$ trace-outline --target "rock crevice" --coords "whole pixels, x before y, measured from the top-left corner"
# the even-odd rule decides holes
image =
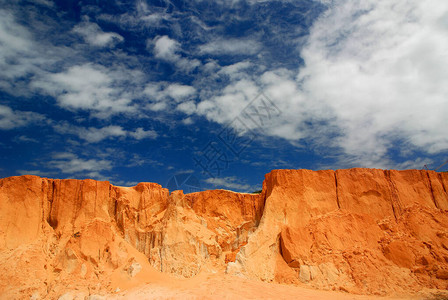
[[[336,197],[337,205],[339,209],[341,208],[339,200],[338,189],[337,173],[335,172],[334,171],[335,185],[335,189]]]

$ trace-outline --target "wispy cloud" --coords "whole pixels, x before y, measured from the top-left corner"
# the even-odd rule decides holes
[[[24,135],[21,135],[14,138],[14,140],[15,142],[20,143],[38,143],[39,141],[37,139],[29,137]]]
[[[239,76],[233,80],[219,93],[202,100],[198,105],[197,113],[224,125],[237,114],[239,109],[259,90],[263,90],[276,104],[282,112],[282,117],[265,131],[269,135],[284,138],[294,143],[306,141],[312,147],[323,149],[330,155],[332,151],[339,153],[346,166],[386,167],[394,165],[388,152],[395,147],[397,141],[401,141],[403,147],[416,149],[432,155],[448,149],[448,138],[446,134],[448,103],[446,99],[448,88],[444,81],[448,76],[448,41],[445,37],[448,33],[448,27],[443,20],[448,12],[448,3],[441,1],[397,1],[382,3],[375,1],[335,1],[313,25],[305,47],[300,51],[306,65],[296,70],[278,69],[265,70],[257,79],[251,76],[251,70],[239,71]]]
[[[260,51],[262,47],[258,41],[250,39],[222,39],[211,41],[206,44],[199,46],[200,53],[204,54],[225,55],[253,55]]]
[[[46,176],[50,176],[53,174],[50,172],[46,172],[39,170],[18,170],[15,172],[19,175],[32,175],[44,177]]]
[[[7,56],[11,55],[15,52],[19,52],[24,53],[29,51],[31,42],[30,41],[30,35],[27,29],[17,23],[12,13],[5,10],[0,10],[0,39],[2,46],[2,56]]]
[[[205,180],[205,182],[213,186],[218,188],[229,189],[233,190],[249,192],[252,188],[252,186],[248,184],[242,184],[240,179],[236,178],[238,177],[230,176],[232,177],[214,178],[209,178]]]
[[[159,82],[155,83],[151,83],[147,84],[147,85],[142,93],[149,101],[146,105],[146,108],[153,111],[161,111],[176,108],[181,111],[185,112],[186,105],[192,105],[186,103],[195,103],[190,99],[195,99],[197,96],[197,92],[195,88],[191,86],[176,83]]]
[[[88,17],[85,16],[83,22],[80,23],[73,28],[73,31],[83,37],[84,40],[89,44],[96,47],[112,47],[124,40],[122,36],[117,33],[113,32],[104,32],[98,24],[90,22]]]
[[[53,154],[52,159],[47,164],[48,169],[56,169],[65,174],[68,174],[72,176],[84,176],[87,178],[92,178],[100,180],[107,180],[109,179],[100,173],[103,171],[107,171],[112,169],[112,162],[104,159],[100,160],[96,159],[84,159],[73,153],[69,152],[61,152]]]
[[[127,162],[126,167],[134,167],[138,166],[149,165],[154,166],[161,167],[164,165],[163,163],[150,158],[144,157],[138,154],[133,153],[131,158],[128,159],[128,164]]]
[[[352,2],[336,1],[332,7],[313,27],[307,47],[301,52],[307,67],[300,71],[298,80],[302,82],[303,91],[315,104],[328,110],[319,116],[330,121],[330,126],[336,126],[339,130],[340,136],[333,139],[334,145],[342,148],[346,154],[359,157],[360,161],[365,159],[374,163],[384,159],[396,138],[405,141],[405,147],[416,147],[433,154],[448,148],[448,137],[442,128],[448,128],[448,120],[443,112],[448,109],[446,98],[448,87],[443,82],[443,78],[448,78],[448,61],[443,53],[448,53],[448,40],[444,38],[448,31],[448,26],[444,26],[441,22],[448,11],[448,3],[441,1],[432,2],[424,1],[392,1],[385,3],[373,1],[358,1]]]
[[[28,29],[18,23],[12,12],[0,9],[0,70],[0,89],[14,95],[26,95],[30,94],[27,88],[27,83],[22,79],[39,71],[41,66],[43,66],[52,60],[41,53],[36,45],[32,35]],[[22,78],[21,81],[16,79]]]
[[[181,56],[181,46],[179,42],[166,36],[158,36],[153,39],[147,41],[147,48],[153,51],[155,57],[162,60],[173,63],[176,67],[185,72],[189,72],[201,65],[200,61],[196,59],[192,59],[186,58]]]
[[[144,95],[149,96],[151,100],[162,101],[160,100],[165,100],[169,98],[178,102],[185,100],[190,98],[196,94],[196,90],[194,87],[177,83],[170,83],[158,82],[156,83],[152,83],[148,84],[143,92]]]
[[[139,0],[133,3],[133,8],[126,12],[119,15],[106,14],[104,13],[98,16],[98,19],[106,21],[113,22],[122,28],[128,30],[147,30],[147,28],[154,28],[167,27],[162,21],[170,21],[173,17],[168,13],[161,7],[151,7],[144,1]]]
[[[328,161],[313,164],[343,167],[359,166],[407,168],[429,162],[431,155],[442,155],[448,148],[447,124],[448,66],[448,27],[445,20],[448,13],[448,4],[441,0],[341,1],[218,1],[212,2],[190,1],[182,4],[166,1],[153,6],[146,1],[116,2],[106,10],[94,4],[81,6],[81,21],[77,11],[64,10],[46,0],[19,3],[3,1],[0,16],[0,90],[7,97],[0,99],[0,130],[23,129],[10,141],[14,147],[25,147],[35,139],[40,142],[46,137],[33,137],[26,127],[35,124],[46,125],[51,138],[64,139],[67,149],[74,152],[67,158],[51,158],[53,171],[61,173],[59,166],[79,162],[82,170],[63,174],[101,178],[113,169],[119,153],[121,158],[132,157],[121,145],[102,156],[106,144],[118,145],[117,141],[136,143],[140,140],[158,138],[165,125],[174,130],[165,135],[182,133],[184,139],[202,139],[183,133],[208,120],[226,127],[262,90],[281,111],[281,118],[273,119],[257,141],[262,151],[267,148],[259,141],[279,141],[301,151],[310,151]],[[287,167],[297,162],[268,154],[262,160],[267,167]],[[248,187],[231,176],[214,183],[232,189],[242,189]],[[100,170],[90,170],[84,165],[91,160]],[[160,148],[168,149],[179,145],[169,141]],[[32,171],[37,168],[33,165],[18,169]],[[247,166],[261,165],[250,158]]]
[[[409,160],[396,164],[393,168],[398,170],[413,169],[423,169],[426,164],[429,170],[432,167],[434,167],[434,163],[433,159],[429,158],[419,158],[415,159]]]
[[[158,136],[157,132],[153,130],[146,130],[140,127],[133,131],[128,132],[129,135],[134,138],[138,140],[146,139],[147,138],[152,139],[156,139]]]
[[[59,106],[64,109],[74,111],[81,110],[89,112],[92,116],[105,119],[115,114],[137,112],[137,107],[133,100],[137,98],[143,89],[137,87],[146,80],[145,74],[132,66],[132,58],[120,53],[103,54],[100,60],[92,51],[99,47],[111,47],[124,40],[121,36],[112,32],[103,32],[97,24],[85,19],[70,31],[65,33],[64,39],[70,41],[73,37],[73,33],[81,35],[89,45],[94,47],[80,47],[76,44],[72,47],[61,46],[57,36],[45,34],[49,29],[31,18],[30,24],[37,23],[36,28],[26,27],[20,24],[17,19],[18,11],[0,10],[0,66],[2,70],[0,77],[0,89],[16,96],[29,96],[37,94],[45,94],[56,98]],[[108,56],[114,56],[112,63],[108,62]],[[36,40],[36,36],[42,39]],[[52,37],[56,42],[51,41]]]
[[[4,105],[0,105],[0,130],[9,130],[30,125],[30,124],[42,122],[46,119],[43,115],[38,113],[27,111],[22,111],[14,110],[9,107]]]
[[[72,125],[66,122],[62,122],[64,123],[54,125],[54,130],[59,133],[64,134],[68,134],[77,136],[80,139],[84,140],[89,143],[97,143],[110,138],[120,138],[131,137],[138,140],[141,140],[146,138],[153,139],[157,138],[158,134],[152,130],[146,130],[140,127],[132,131],[128,131],[122,128],[121,126],[111,125],[102,128],[88,127],[88,128]]]
[[[86,64],[73,66],[64,71],[56,73],[49,73],[44,77],[33,81],[33,87],[51,95],[57,98],[60,107],[70,110],[83,110],[91,112],[94,117],[101,118],[107,118],[114,114],[135,112],[137,108],[134,104],[132,98],[135,95],[123,87],[134,78],[138,82],[142,74],[136,70],[129,70],[125,67],[107,68],[101,65],[88,63]]]

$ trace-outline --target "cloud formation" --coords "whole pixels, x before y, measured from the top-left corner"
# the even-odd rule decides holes
[[[83,110],[91,112],[94,117],[101,118],[107,118],[114,114],[135,112],[136,108],[132,102],[134,94],[122,87],[126,85],[134,78],[137,83],[142,75],[138,70],[132,71],[119,66],[115,69],[96,64],[87,63],[87,64],[73,66],[64,71],[56,73],[47,73],[45,77],[36,80],[32,83],[35,88],[49,94],[57,99],[60,107],[70,110]]]
[[[260,51],[261,47],[260,43],[258,41],[250,39],[222,39],[218,40],[212,41],[199,47],[201,54],[227,55],[253,55]]]
[[[237,178],[233,176],[229,176],[231,177],[215,178],[209,178],[205,180],[206,183],[211,185],[215,187],[227,188],[231,190],[234,190],[247,192],[252,188],[249,184],[245,184],[239,183],[242,181]]]
[[[41,114],[33,112],[27,111],[22,111],[14,110],[9,107],[4,105],[0,105],[0,130],[9,130],[30,125],[34,123],[38,123],[44,121],[46,117]]]
[[[35,72],[38,67],[48,61],[46,57],[34,52],[36,48],[31,34],[27,28],[17,23],[16,19],[13,13],[6,10],[0,9],[0,70],[0,89],[12,94],[28,94],[23,87],[24,83],[18,78],[23,78]]]
[[[52,159],[47,163],[47,167],[51,169],[56,169],[65,174],[69,174],[72,176],[84,176],[87,178],[93,178],[99,180],[108,180],[108,178],[101,174],[101,172],[111,170],[113,166],[111,161],[104,159],[87,159],[81,158],[77,155],[73,153],[69,152],[60,152],[52,154]]]
[[[73,28],[73,31],[83,37],[84,40],[89,44],[96,47],[112,47],[124,40],[122,36],[117,33],[113,32],[104,32],[98,24],[90,22],[88,18],[84,18],[84,21],[80,23]]]
[[[140,127],[133,131],[127,131],[120,126],[115,125],[111,125],[104,127],[100,128],[90,127],[86,128],[72,125],[66,122],[54,125],[54,130],[59,133],[66,135],[68,134],[77,136],[80,139],[84,140],[89,143],[97,143],[109,138],[120,138],[131,137],[138,140],[141,140],[146,138],[153,139],[157,138],[158,134],[152,130],[145,130]]]
[[[264,71],[257,79],[245,70],[236,77],[218,94],[203,100],[199,103],[197,112],[212,120],[223,124],[230,121],[260,90],[269,95],[283,113],[281,118],[266,131],[269,135],[310,144],[316,149],[326,148],[338,153],[345,166],[393,167],[390,152],[399,143],[405,148],[429,154],[435,154],[448,149],[448,117],[447,85],[448,71],[448,24],[444,21],[448,13],[448,3],[441,1],[406,1],[398,0],[389,2],[365,1],[335,1],[313,25],[301,54],[305,65],[296,70],[274,69]]]
[[[37,172],[37,165],[43,166],[42,174],[47,174],[46,166],[55,174],[63,173],[57,166],[79,162],[82,167],[92,158],[99,169],[97,174],[87,168],[66,175],[106,177],[109,173],[114,178],[126,173],[113,162],[138,155],[138,162],[121,182],[137,181],[135,170],[149,162],[158,161],[165,166],[181,169],[193,168],[185,158],[226,126],[242,127],[230,122],[239,116],[248,128],[258,132],[244,163],[251,183],[259,182],[269,168],[300,167],[305,160],[308,168],[343,168],[357,166],[389,168],[409,168],[431,163],[439,165],[448,151],[447,122],[448,34],[448,4],[441,0],[341,1],[288,1],[230,1],[150,2],[137,0],[113,2],[106,8],[93,2],[76,8],[44,0],[19,2],[0,0],[0,131],[10,130],[0,145],[0,156],[13,157],[12,148],[34,147],[37,153],[48,153],[49,140],[58,153],[72,153],[65,158],[31,156],[21,165],[1,166],[0,173],[7,169]],[[281,117],[272,118],[262,130],[240,113],[262,91],[281,112]],[[214,186],[243,189],[245,184],[228,175]],[[147,176],[148,168],[162,165],[146,164],[138,176]],[[43,136],[37,136],[31,125],[39,125]],[[162,172],[151,170],[151,177]]]
[[[201,62],[197,59],[191,59],[184,57],[180,54],[181,50],[181,46],[179,42],[166,36],[157,36],[152,40],[148,40],[147,45],[149,49],[153,48],[153,52],[155,57],[162,60],[173,63],[180,70],[185,72],[189,72],[200,66]]]
[[[330,122],[329,126],[337,126],[340,134],[333,139],[334,145],[342,148],[345,153],[366,161],[372,166],[380,164],[397,140],[401,141],[405,147],[416,147],[428,153],[435,153],[448,149],[448,137],[444,132],[448,125],[446,114],[448,107],[447,95],[448,87],[444,82],[448,75],[448,41],[445,37],[448,33],[448,26],[443,21],[448,13],[448,4],[444,1],[404,1],[398,0],[385,3],[374,1],[358,1],[352,2],[336,1],[330,10],[316,22],[312,29],[307,45],[301,52],[307,66],[300,71],[297,79],[302,85],[302,91],[304,95],[321,107],[328,109],[328,113],[321,115]]]

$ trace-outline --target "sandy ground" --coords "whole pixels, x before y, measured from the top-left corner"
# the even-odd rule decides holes
[[[299,287],[256,281],[223,274],[201,274],[191,279],[180,279],[174,282],[161,282],[151,283],[133,288],[123,292],[118,292],[116,295],[107,297],[109,299],[309,299],[313,300],[326,299],[345,300],[351,299],[355,300],[368,299],[424,299],[421,297],[405,297],[401,296],[389,297],[354,295],[342,292],[332,291],[322,291]]]

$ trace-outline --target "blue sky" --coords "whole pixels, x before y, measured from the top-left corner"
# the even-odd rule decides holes
[[[446,0],[281,1],[200,1],[73,1],[0,1],[0,177],[31,174],[54,178],[91,178],[110,181],[117,185],[131,186],[142,181],[156,182],[171,188],[197,186],[202,189],[219,188],[250,192],[260,188],[265,173],[278,168],[334,169],[356,167],[368,167],[394,169],[422,168],[426,164],[433,169],[448,159],[448,4]]]

